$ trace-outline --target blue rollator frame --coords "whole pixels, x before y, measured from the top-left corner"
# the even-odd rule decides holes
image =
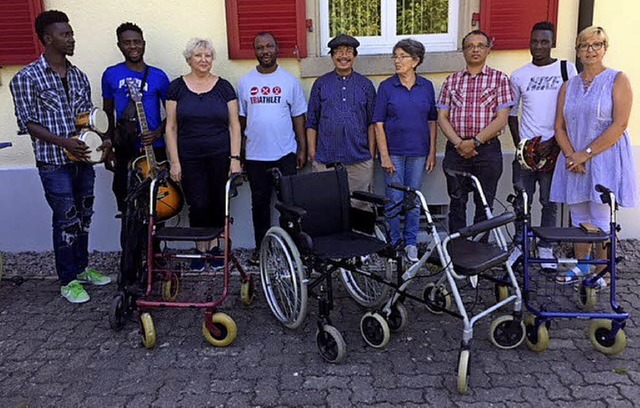
[[[617,274],[617,263],[621,260],[616,253],[617,233],[620,229],[616,219],[617,205],[615,195],[607,188],[598,184],[595,189],[601,194],[602,202],[610,206],[610,232],[606,233],[602,231],[591,233],[577,227],[562,228],[556,227],[531,227],[531,223],[526,191],[519,189],[515,202],[517,211],[521,214],[521,223],[523,228],[522,256],[524,281],[523,286],[525,306],[533,315],[525,319],[527,334],[526,342],[529,348],[538,352],[543,352],[548,348],[550,340],[548,329],[552,319],[591,319],[589,337],[595,349],[605,354],[611,355],[621,353],[626,346],[625,323],[629,316],[618,303],[616,298]],[[581,264],[598,266],[605,265],[604,269],[598,273],[590,275],[579,282],[577,305],[581,310],[562,310],[560,303],[548,302],[544,304],[535,304],[533,298],[539,297],[541,291],[535,287],[537,274],[532,270],[532,265],[540,265],[544,263],[553,263],[574,265]],[[572,258],[544,259],[531,256],[531,242],[533,238],[543,239],[548,242],[605,244],[609,247],[607,259],[578,259]],[[598,295],[598,281],[610,272],[611,282],[608,286],[610,311],[595,311]],[[559,283],[551,282],[558,289]]]

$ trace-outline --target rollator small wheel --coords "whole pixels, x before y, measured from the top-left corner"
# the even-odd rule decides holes
[[[545,351],[548,349],[550,342],[550,337],[548,329],[545,323],[539,324],[535,333],[534,332],[536,329],[535,320],[535,316],[527,316],[524,320],[526,331],[526,339],[525,339],[527,347],[532,351],[540,353]]]
[[[322,326],[322,330],[318,330],[316,333],[316,343],[322,357],[327,361],[333,363],[339,363],[346,357],[346,344],[340,332],[333,326],[326,324]]]
[[[360,324],[361,333],[365,341],[371,346],[375,348],[383,348],[390,342],[390,329],[386,320],[378,313],[367,312],[361,319]]]
[[[255,283],[252,276],[249,276],[247,280],[241,283],[241,288],[240,295],[242,303],[247,306],[251,305],[255,299],[256,295]]]
[[[127,307],[124,293],[118,292],[114,297],[111,304],[110,310],[109,321],[110,325],[113,330],[118,331],[125,325],[127,317]]]
[[[461,350],[459,357],[457,375],[457,389],[458,393],[462,394],[466,394],[468,390],[469,362],[469,357],[470,353],[469,350]]]
[[[237,336],[237,326],[235,322],[231,317],[224,313],[219,312],[212,315],[212,323],[216,331],[211,331],[207,326],[207,322],[203,320],[202,331],[205,338],[211,345],[218,347],[225,347],[231,344]]]
[[[145,312],[140,315],[140,320],[142,332],[142,342],[145,348],[149,349],[153,348],[156,344],[156,332],[153,320],[149,313]]]
[[[423,299],[425,303],[427,310],[433,314],[442,314],[446,310],[450,309],[451,305],[451,298],[449,293],[444,287],[440,286],[436,286],[434,282],[427,284],[423,292]]]
[[[598,295],[597,290],[594,288],[588,287],[583,284],[580,285],[578,300],[578,304],[586,311],[593,311],[597,305]]]
[[[623,329],[619,329],[614,337],[610,338],[612,330],[612,321],[605,319],[593,319],[590,325],[589,332],[589,337],[594,348],[606,355],[615,355],[621,353],[626,347],[627,341],[627,337]]]
[[[400,302],[397,302],[392,305],[390,314],[387,319],[389,327],[391,332],[399,332],[403,330],[406,326],[408,322],[408,313],[404,304]]]
[[[180,287],[180,279],[178,275],[174,273],[170,273],[167,279],[162,281],[162,287],[161,285],[162,294],[162,300],[167,301],[173,302],[178,298]]]
[[[516,321],[512,315],[505,315],[499,317],[493,321],[490,327],[490,339],[493,344],[499,348],[504,349],[512,349],[518,347],[525,340],[526,334],[526,329],[525,324],[522,320]]]

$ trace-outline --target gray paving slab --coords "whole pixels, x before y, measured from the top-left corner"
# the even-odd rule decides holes
[[[550,327],[551,343],[548,351],[536,354],[523,346],[513,350],[501,350],[490,344],[488,332],[491,318],[480,321],[476,327],[470,366],[470,388],[467,396],[456,393],[456,367],[463,324],[451,316],[433,316],[420,305],[408,301],[409,324],[403,332],[393,334],[389,346],[381,350],[368,347],[359,332],[359,321],[365,310],[356,305],[340,286],[336,285],[336,307],[332,314],[333,323],[343,333],[348,349],[347,359],[339,365],[325,363],[317,352],[315,341],[317,303],[311,298],[308,317],[299,329],[292,331],[281,326],[272,316],[261,292],[252,306],[241,305],[237,278],[230,285],[231,294],[221,309],[236,320],[239,332],[236,341],[227,348],[213,348],[201,335],[202,312],[194,309],[152,311],[158,334],[158,345],[150,351],[141,346],[139,326],[135,318],[117,333],[110,329],[107,316],[116,285],[89,288],[91,302],[73,306],[60,297],[52,266],[53,254],[5,254],[5,278],[0,285],[0,407],[194,407],[253,406],[268,407],[363,406],[386,407],[564,407],[636,407],[640,398],[640,343],[638,339],[640,264],[639,241],[622,241],[621,248],[626,260],[620,264],[619,295],[621,304],[632,314],[627,324],[628,347],[622,354],[608,357],[594,350],[588,338],[588,321],[578,320],[554,321]],[[118,262],[116,253],[92,253],[92,261],[115,278]],[[493,301],[493,293],[492,289],[480,291],[477,309]],[[6,279],[18,276],[26,280],[20,285]],[[258,275],[254,267],[247,270]]]

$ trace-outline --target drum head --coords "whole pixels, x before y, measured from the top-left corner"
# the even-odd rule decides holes
[[[108,130],[109,123],[108,122],[108,118],[105,112],[101,109],[94,107],[91,112],[91,116],[90,121],[94,130],[104,135]]]
[[[86,144],[89,148],[90,152],[88,161],[92,163],[98,163],[102,161],[104,152],[97,150],[101,145],[103,141],[99,134],[91,130],[87,129],[83,129],[79,134],[78,138]]]

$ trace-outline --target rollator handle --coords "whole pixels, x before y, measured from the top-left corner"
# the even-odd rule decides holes
[[[595,185],[595,190],[601,194],[600,198],[604,204],[611,204],[611,199],[612,191],[608,188],[600,184]],[[617,210],[617,205],[616,208]]]
[[[515,221],[517,216],[512,212],[506,212],[500,215],[477,223],[461,229],[457,231],[461,238],[471,237],[483,232],[488,231]]]
[[[611,190],[608,188],[600,184],[598,184],[595,186],[595,190],[600,193],[609,194],[611,193]]]
[[[396,183],[392,183],[388,185],[388,187],[394,189],[406,192],[411,192],[416,191],[410,187],[400,184]]]

